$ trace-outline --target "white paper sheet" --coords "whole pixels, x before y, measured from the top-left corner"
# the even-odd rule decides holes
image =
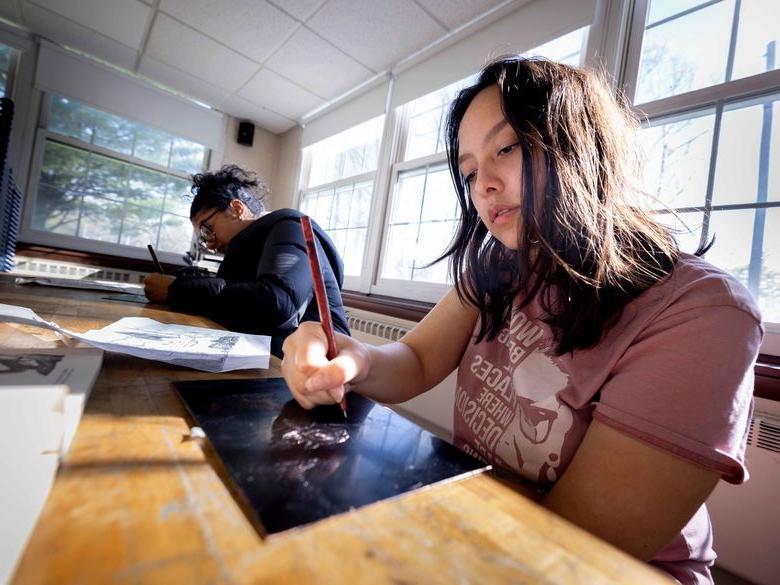
[[[49,493],[59,462],[60,447],[62,442],[64,418],[64,402],[67,391],[66,386],[0,386],[0,467],[3,471],[3,478],[0,484],[0,584],[9,581]]]
[[[65,329],[54,323],[43,320],[33,311],[27,308],[11,305],[0,304],[0,321],[13,322],[47,328],[107,351],[116,352],[211,372],[220,372],[243,369],[267,368],[270,360],[270,336],[253,335],[206,328],[164,324],[147,318],[124,318],[104,328],[80,334]]]
[[[43,277],[19,277],[15,279],[15,283],[23,285],[28,284],[34,284],[46,286],[106,291],[119,293],[144,294],[144,286],[140,284],[127,283],[112,281]]]
[[[66,455],[76,431],[87,399],[101,368],[103,352],[98,349],[87,348],[79,349],[62,348],[54,349],[12,349],[0,348],[0,387],[18,386],[67,385],[68,390],[64,403],[64,417],[65,424],[62,445],[62,456]]]

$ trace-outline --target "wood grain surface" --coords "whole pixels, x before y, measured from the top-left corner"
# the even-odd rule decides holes
[[[670,582],[667,577],[554,515],[522,495],[522,489],[488,474],[434,486],[267,538],[250,523],[224,477],[219,463],[203,440],[189,438],[189,420],[170,382],[220,376],[108,353],[72,444],[11,583],[18,584],[66,584],[330,583],[400,584],[405,583],[653,584]],[[165,322],[215,327],[208,319],[169,311],[166,307],[105,300],[100,292],[13,285],[13,280],[4,275],[0,279],[0,302],[31,307],[42,317],[77,331],[104,326],[124,316],[143,316]],[[62,342],[50,331],[0,323],[0,344],[5,347],[57,347]],[[233,372],[221,376],[251,377],[279,376],[279,361],[273,357],[269,370]]]

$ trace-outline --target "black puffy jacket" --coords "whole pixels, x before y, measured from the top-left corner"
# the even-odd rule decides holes
[[[283,340],[303,321],[320,321],[306,249],[300,224],[301,212],[290,209],[281,209],[262,216],[234,237],[229,244],[216,277],[193,275],[180,276],[170,285],[167,304],[177,309],[207,316],[230,330],[272,336],[271,352],[281,358]],[[343,263],[331,240],[318,224],[312,222],[316,238],[334,329],[347,335],[349,331],[340,292],[343,281]]]

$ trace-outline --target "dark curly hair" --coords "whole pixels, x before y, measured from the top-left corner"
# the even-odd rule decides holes
[[[190,219],[194,218],[197,213],[204,209],[215,209],[223,210],[228,208],[232,200],[237,199],[243,202],[253,214],[257,215],[266,209],[265,198],[271,192],[268,184],[254,173],[242,169],[236,165],[225,165],[218,171],[195,174],[192,178],[193,183],[191,190],[194,196],[190,210]]]

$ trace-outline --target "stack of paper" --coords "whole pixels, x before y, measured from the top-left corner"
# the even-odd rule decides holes
[[[0,349],[0,389],[4,390],[10,387],[31,387],[63,385],[69,389],[64,398],[64,429],[61,448],[63,456],[67,453],[77,428],[87,399],[99,372],[102,361],[103,352],[98,349],[87,348],[81,349]]]
[[[107,351],[116,352],[211,372],[220,372],[243,369],[267,368],[270,360],[270,337],[238,333],[222,330],[160,323],[151,319],[134,317],[124,318],[102,329],[88,331],[82,334],[72,332],[62,328],[55,323],[43,320],[29,308],[0,304],[0,321],[13,322],[47,328]]]
[[[63,436],[66,386],[35,386],[31,387],[1,386],[0,391],[0,467],[3,471],[3,478],[0,484],[0,584],[9,581],[18,559],[28,539],[52,485],[59,461],[60,447]]]

